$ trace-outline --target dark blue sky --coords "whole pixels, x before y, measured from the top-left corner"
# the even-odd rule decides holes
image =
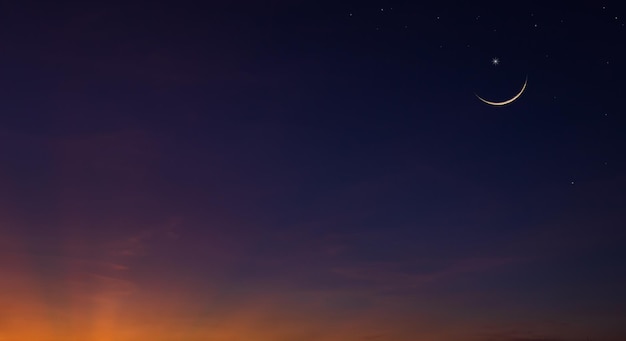
[[[473,4],[367,1],[313,2],[278,1],[205,4],[188,2],[6,4],[0,15],[2,45],[0,83],[4,95],[0,123],[0,273],[0,302],[12,308],[0,316],[0,336],[15,340],[250,340],[465,340],[469,341],[622,340],[626,335],[625,271],[626,125],[621,103],[624,92],[626,11],[612,3],[547,5],[540,2]],[[517,101],[502,107],[486,105],[476,95],[499,102],[517,94],[527,77],[527,87]]]

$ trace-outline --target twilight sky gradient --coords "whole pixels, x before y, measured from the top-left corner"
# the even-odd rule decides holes
[[[220,2],[7,2],[1,7],[0,216],[0,341],[365,341],[617,341],[626,339],[626,124],[623,100],[626,89],[626,10],[608,2],[587,4],[493,3],[489,6],[423,1],[232,1]],[[474,94],[497,102],[517,93],[526,76],[529,86],[519,99],[506,107],[491,107],[479,101]]]

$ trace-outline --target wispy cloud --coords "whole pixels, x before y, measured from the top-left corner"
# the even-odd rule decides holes
[[[500,337],[490,338],[482,340],[480,341],[586,341],[589,339],[583,338],[574,339],[570,338],[566,338],[544,337],[508,337],[504,336],[506,337]]]
[[[595,337],[591,337],[580,331],[577,333],[569,326],[562,331],[544,332],[533,332],[534,328],[532,327],[525,331],[519,328],[497,331],[486,333],[480,336],[469,337],[468,340],[475,341],[612,341],[623,340],[623,334],[621,337],[616,335],[612,337],[600,336],[596,333],[594,333]]]
[[[392,290],[398,288],[412,288],[431,283],[449,279],[466,274],[484,272],[521,261],[521,259],[509,258],[469,258],[454,261],[433,267],[436,263],[429,266],[432,270],[415,270],[415,265],[397,262],[375,262],[354,266],[336,267],[332,269],[332,272],[346,279],[365,281],[375,285],[384,290]]]
[[[505,340],[508,341],[569,341],[564,339],[558,338],[543,338],[539,337],[541,338],[516,338]]]
[[[129,257],[146,255],[148,253],[149,245],[149,241],[159,237],[169,240],[176,240],[180,238],[182,222],[182,218],[178,217],[173,217],[161,226],[150,229],[146,229],[113,242],[106,246],[111,256]]]

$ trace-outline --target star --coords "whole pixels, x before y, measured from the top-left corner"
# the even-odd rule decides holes
[[[493,63],[491,64],[495,66],[499,65],[500,61],[497,57],[494,57],[491,62]]]

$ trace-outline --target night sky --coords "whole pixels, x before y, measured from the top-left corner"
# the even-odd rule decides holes
[[[609,2],[496,2],[480,4],[413,1],[230,1],[216,2],[4,2],[0,9],[0,341],[626,341],[626,110],[626,9]],[[526,79],[527,86],[516,100],[500,107],[483,103],[477,96],[496,103],[518,95]]]

